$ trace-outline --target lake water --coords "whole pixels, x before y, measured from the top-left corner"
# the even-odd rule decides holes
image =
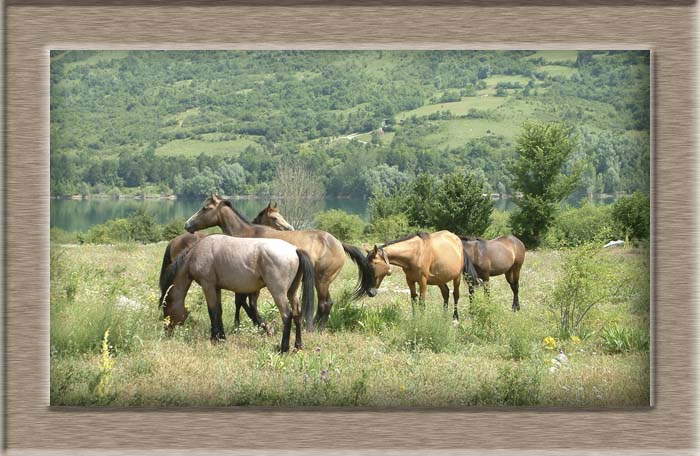
[[[172,200],[136,200],[132,199],[112,200],[107,199],[91,200],[75,200],[54,199],[50,200],[50,226],[73,232],[79,232],[86,231],[94,225],[101,224],[109,220],[127,217],[142,207],[152,214],[158,223],[166,223],[175,218],[188,218],[201,207],[202,199],[193,200],[184,199]],[[324,203],[324,209],[340,209],[367,219],[367,201],[360,199],[327,199]],[[237,200],[233,203],[238,210],[251,220],[267,205],[268,200]]]
[[[201,207],[202,200],[187,199],[169,200],[136,200],[132,199],[112,200],[105,199],[93,200],[74,200],[52,199],[50,203],[50,226],[73,232],[81,232],[86,231],[94,225],[101,224],[109,220],[127,217],[142,206],[153,215],[157,222],[164,224],[175,218],[188,218]],[[352,214],[356,214],[367,221],[367,200],[361,199],[329,199],[324,200],[323,210],[332,209],[340,209]],[[237,209],[250,219],[254,218],[267,204],[267,200],[237,200],[233,203]],[[514,210],[517,206],[510,199],[494,200],[494,209],[509,212]]]

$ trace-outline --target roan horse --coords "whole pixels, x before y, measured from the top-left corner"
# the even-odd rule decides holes
[[[452,281],[454,286],[453,294],[454,302],[454,308],[453,319],[458,320],[459,287],[463,275],[468,273],[463,250],[459,237],[448,231],[441,231],[430,234],[426,233],[420,233],[392,241],[380,246],[374,246],[373,250],[368,253],[367,258],[374,265],[377,289],[386,275],[391,273],[390,265],[396,265],[403,269],[413,302],[417,299],[416,282],[419,286],[420,300],[424,302],[427,290],[427,285],[435,285],[439,287],[442,293],[445,309],[448,309],[449,295],[448,281]]]
[[[307,253],[286,242],[276,239],[253,239],[237,238],[225,235],[210,235],[200,240],[187,252],[180,256],[168,267],[164,281],[166,288],[164,314],[169,328],[186,320],[188,312],[184,304],[187,292],[193,280],[201,286],[204,292],[211,321],[211,340],[215,342],[225,338],[222,317],[221,290],[225,289],[240,293],[257,293],[262,287],[267,287],[281,314],[283,325],[283,334],[280,348],[281,352],[288,352],[292,317],[296,325],[295,348],[302,348],[301,331],[301,314],[296,293],[301,282],[302,286],[302,307],[307,313],[307,321],[311,321],[313,314],[313,301],[314,275],[311,261]]]
[[[171,240],[166,247],[163,258],[159,282],[161,293],[159,305],[162,305],[162,300],[167,287],[164,284],[164,278],[167,268],[181,252],[188,250],[198,241],[208,235],[201,232],[190,233],[186,232]],[[236,328],[240,328],[240,310],[242,306],[246,313],[254,324],[266,330],[269,335],[271,333],[271,329],[257,311],[257,302],[258,294],[256,293],[250,295],[237,293],[235,296],[235,315],[234,324]],[[277,207],[270,202],[257,216],[255,220],[260,220],[256,222],[280,230],[294,230],[293,226],[290,225],[278,211]],[[250,306],[246,301],[250,297]]]
[[[506,280],[509,284],[513,293],[512,311],[520,311],[519,299],[518,295],[520,270],[524,262],[526,250],[524,244],[516,237],[512,235],[505,235],[492,240],[486,240],[479,238],[465,237],[461,238],[465,256],[473,266],[479,279],[487,286],[490,277],[505,274]],[[478,284],[478,280],[471,280],[469,284],[470,298],[474,291],[474,286]]]
[[[374,272],[371,264],[358,248],[341,242],[327,232],[318,230],[278,231],[266,226],[251,224],[236,210],[230,201],[222,199],[219,195],[213,194],[203,202],[203,206],[185,223],[185,229],[191,233],[213,226],[218,225],[225,234],[238,237],[275,238],[284,240],[307,252],[313,264],[315,276],[315,285],[318,296],[318,308],[314,321],[319,330],[323,330],[327,322],[332,305],[329,289],[330,284],[337,278],[345,262],[345,251],[359,268],[359,282],[352,296],[354,300],[365,294],[372,296],[376,295]]]

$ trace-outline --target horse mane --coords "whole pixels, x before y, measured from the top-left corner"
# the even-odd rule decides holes
[[[379,247],[383,248],[387,246],[408,240],[413,238],[417,236],[424,240],[430,239],[429,238],[429,233],[425,232],[419,232],[414,234],[410,234],[401,238],[390,241]]]
[[[480,237],[466,236],[460,236],[460,238],[463,243],[468,242],[476,242],[480,253],[485,254],[487,246],[487,241],[484,239]]]
[[[160,284],[161,290],[161,296],[158,304],[160,308],[165,304],[163,302],[166,296],[169,289],[174,282],[176,277],[179,270],[185,262],[185,258],[191,249],[191,247],[182,251],[172,263],[168,266],[162,279]]]
[[[246,225],[251,225],[251,222],[242,214],[235,208],[230,200],[222,200],[223,204],[224,204],[230,208]]]

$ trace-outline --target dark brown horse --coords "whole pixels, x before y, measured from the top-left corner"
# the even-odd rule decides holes
[[[449,290],[447,283],[452,281],[454,286],[453,292],[454,304],[453,319],[458,320],[458,304],[460,293],[459,288],[465,269],[464,253],[459,237],[448,231],[440,231],[433,233],[420,233],[389,242],[381,246],[374,246],[373,250],[368,253],[367,258],[374,265],[377,289],[386,275],[391,274],[390,265],[400,266],[404,271],[407,284],[410,290],[412,302],[416,300],[419,295],[415,288],[417,283],[419,287],[420,301],[425,301],[427,290],[427,285],[435,285],[440,288],[446,310],[449,302]]]
[[[213,194],[204,201],[201,209],[191,216],[185,224],[185,229],[190,233],[214,226],[219,226],[225,234],[238,237],[273,238],[285,240],[308,253],[313,264],[315,275],[315,285],[318,297],[318,307],[314,322],[321,331],[325,328],[332,306],[329,288],[330,284],[337,278],[345,262],[346,252],[359,268],[359,282],[351,297],[355,299],[365,294],[372,296],[376,295],[374,271],[371,264],[367,261],[364,254],[356,247],[342,243],[330,234],[320,230],[278,231],[266,226],[251,224],[236,210],[231,202],[223,199],[219,195]]]
[[[303,308],[307,313],[307,321],[311,321],[313,313],[313,303],[314,273],[308,253],[280,239],[255,239],[237,238],[225,235],[211,235],[200,240],[188,251],[179,256],[167,269],[163,282],[166,287],[163,310],[167,329],[186,320],[188,313],[184,301],[192,281],[196,281],[203,289],[211,321],[211,338],[213,342],[225,339],[222,315],[221,290],[225,289],[244,294],[258,293],[263,287],[267,287],[280,312],[283,324],[283,332],[280,351],[288,352],[292,318],[296,327],[295,348],[302,348],[301,325]],[[301,310],[296,293],[302,284],[302,305]]]
[[[516,237],[512,235],[505,235],[492,240],[485,240],[480,238],[466,237],[461,237],[464,252],[466,257],[473,267],[472,278],[469,282],[470,297],[474,291],[474,286],[478,285],[477,276],[487,287],[490,277],[504,274],[506,279],[510,286],[513,293],[512,311],[520,310],[518,294],[520,270],[524,262],[526,250],[524,244]]]
[[[166,288],[163,283],[166,269],[175,259],[182,252],[188,250],[198,241],[208,235],[202,232],[188,233],[186,232],[171,240],[168,244],[164,253],[160,275],[159,283],[161,294],[160,304],[162,305],[162,299]],[[257,309],[257,303],[258,293],[248,294],[235,293],[235,310],[234,327],[240,328],[240,311],[241,306],[254,324],[266,330],[269,335],[271,333],[271,329],[260,315]],[[270,202],[257,216],[258,223],[280,230],[295,230],[284,218],[279,212],[276,206]],[[246,301],[249,300],[250,304]]]

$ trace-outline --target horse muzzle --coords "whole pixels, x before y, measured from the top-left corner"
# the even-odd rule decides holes
[[[377,288],[372,288],[368,290],[367,293],[369,297],[375,297],[378,293]]]

